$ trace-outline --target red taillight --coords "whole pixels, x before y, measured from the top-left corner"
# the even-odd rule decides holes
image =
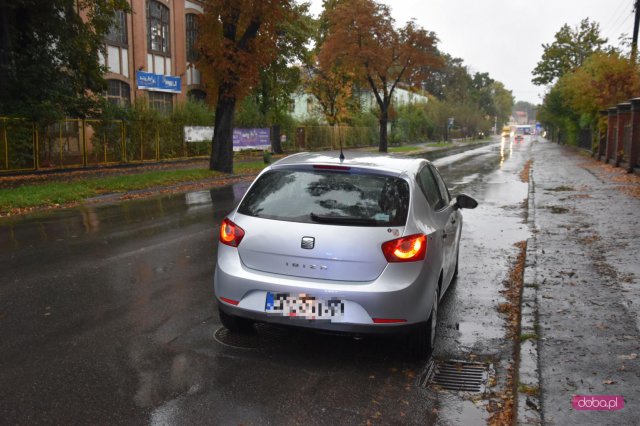
[[[373,318],[373,322],[376,324],[384,324],[403,323],[408,321],[405,319],[393,319],[377,318]]]
[[[425,258],[427,246],[427,240],[425,234],[416,234],[400,238],[382,243],[382,250],[385,257],[388,262],[410,262],[423,260]]]
[[[236,247],[239,245],[245,234],[244,230],[230,220],[225,218],[222,223],[220,229],[220,235],[219,239],[221,243],[229,246]]]

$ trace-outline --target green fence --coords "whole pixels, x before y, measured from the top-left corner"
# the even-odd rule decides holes
[[[26,120],[18,119],[10,119],[0,118],[0,137],[2,138],[0,144],[0,171],[12,171],[33,170],[37,168],[37,132],[33,123]]]
[[[343,148],[371,146],[378,144],[379,136],[377,128],[363,127],[333,126],[302,126],[296,128],[295,143],[293,149],[305,151],[326,150],[332,150],[339,149],[341,141]]]
[[[87,167],[92,166],[142,162],[156,162],[164,160],[210,156],[211,142],[195,142],[185,143],[183,135],[184,122],[174,122],[167,120],[132,121],[87,119],[67,119],[45,126],[38,126],[28,120],[15,118],[0,118],[0,173]]]
[[[156,162],[175,159],[205,157],[211,154],[211,142],[185,142],[183,133],[186,122],[156,119],[125,121],[121,120],[67,119],[45,126],[38,126],[28,120],[12,118],[0,118],[0,173],[86,167],[129,163]],[[286,151],[308,151],[338,149],[341,143],[346,148],[378,145],[378,132],[376,128],[339,126],[304,126],[296,128],[294,134],[287,134],[283,147]]]

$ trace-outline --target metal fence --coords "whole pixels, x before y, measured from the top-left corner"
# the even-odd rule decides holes
[[[580,129],[578,136],[578,147],[589,151],[590,152],[592,151],[593,141],[593,130],[590,128],[586,128],[584,129]]]
[[[27,120],[14,118],[0,118],[0,174],[27,171],[77,168],[128,163],[155,162],[167,160],[210,156],[211,142],[184,142],[184,121],[160,120],[130,120],[66,119],[47,126],[39,126]],[[287,135],[283,148],[288,151],[338,149],[341,142],[344,147],[372,146],[378,143],[377,128],[337,126],[304,126],[296,128],[293,134]]]
[[[301,126],[296,128],[295,139],[293,150],[306,150],[310,151],[319,150],[326,150],[339,149],[341,142],[343,147],[347,148],[377,145],[379,140],[378,128],[364,127],[334,126]]]

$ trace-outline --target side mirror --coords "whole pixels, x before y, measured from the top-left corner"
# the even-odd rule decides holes
[[[453,206],[455,210],[460,209],[473,209],[478,206],[478,202],[473,198],[465,194],[459,194],[454,201],[454,206]]]

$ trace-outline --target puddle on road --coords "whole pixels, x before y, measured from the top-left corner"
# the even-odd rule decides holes
[[[511,261],[518,252],[514,244],[529,238],[531,234],[526,219],[526,201],[528,197],[528,183],[521,182],[520,175],[528,157],[526,147],[516,146],[512,149],[494,152],[495,158],[486,159],[486,163],[491,163],[493,170],[485,172],[484,165],[474,164],[463,172],[459,163],[453,166],[456,170],[445,170],[455,183],[460,182],[458,191],[462,190],[478,200],[479,206],[474,210],[463,210],[464,222],[460,251],[459,278],[451,293],[447,294],[442,306],[444,325],[441,329],[434,356],[439,359],[459,359],[494,363],[497,370],[497,381],[489,390],[499,391],[506,386],[504,380],[513,349],[513,341],[506,338],[506,319],[498,310],[499,304],[507,302],[502,293],[504,280],[508,278]],[[463,394],[443,393],[438,395],[440,418],[452,424],[487,424],[490,415],[487,405],[490,398],[476,398]],[[479,172],[480,176],[471,176]]]
[[[440,398],[440,411],[446,411],[446,416],[447,424],[471,426],[479,425],[486,426],[489,415],[483,403],[479,403],[477,404],[470,400],[463,400],[459,398],[459,396],[453,394],[448,395],[444,392]]]
[[[433,164],[438,168],[457,162],[465,158],[470,157],[474,157],[479,156],[484,154],[488,154],[495,150],[498,144],[490,144],[492,145],[485,146],[478,148],[469,150],[456,154],[433,160]],[[425,157],[429,158],[428,153]]]

